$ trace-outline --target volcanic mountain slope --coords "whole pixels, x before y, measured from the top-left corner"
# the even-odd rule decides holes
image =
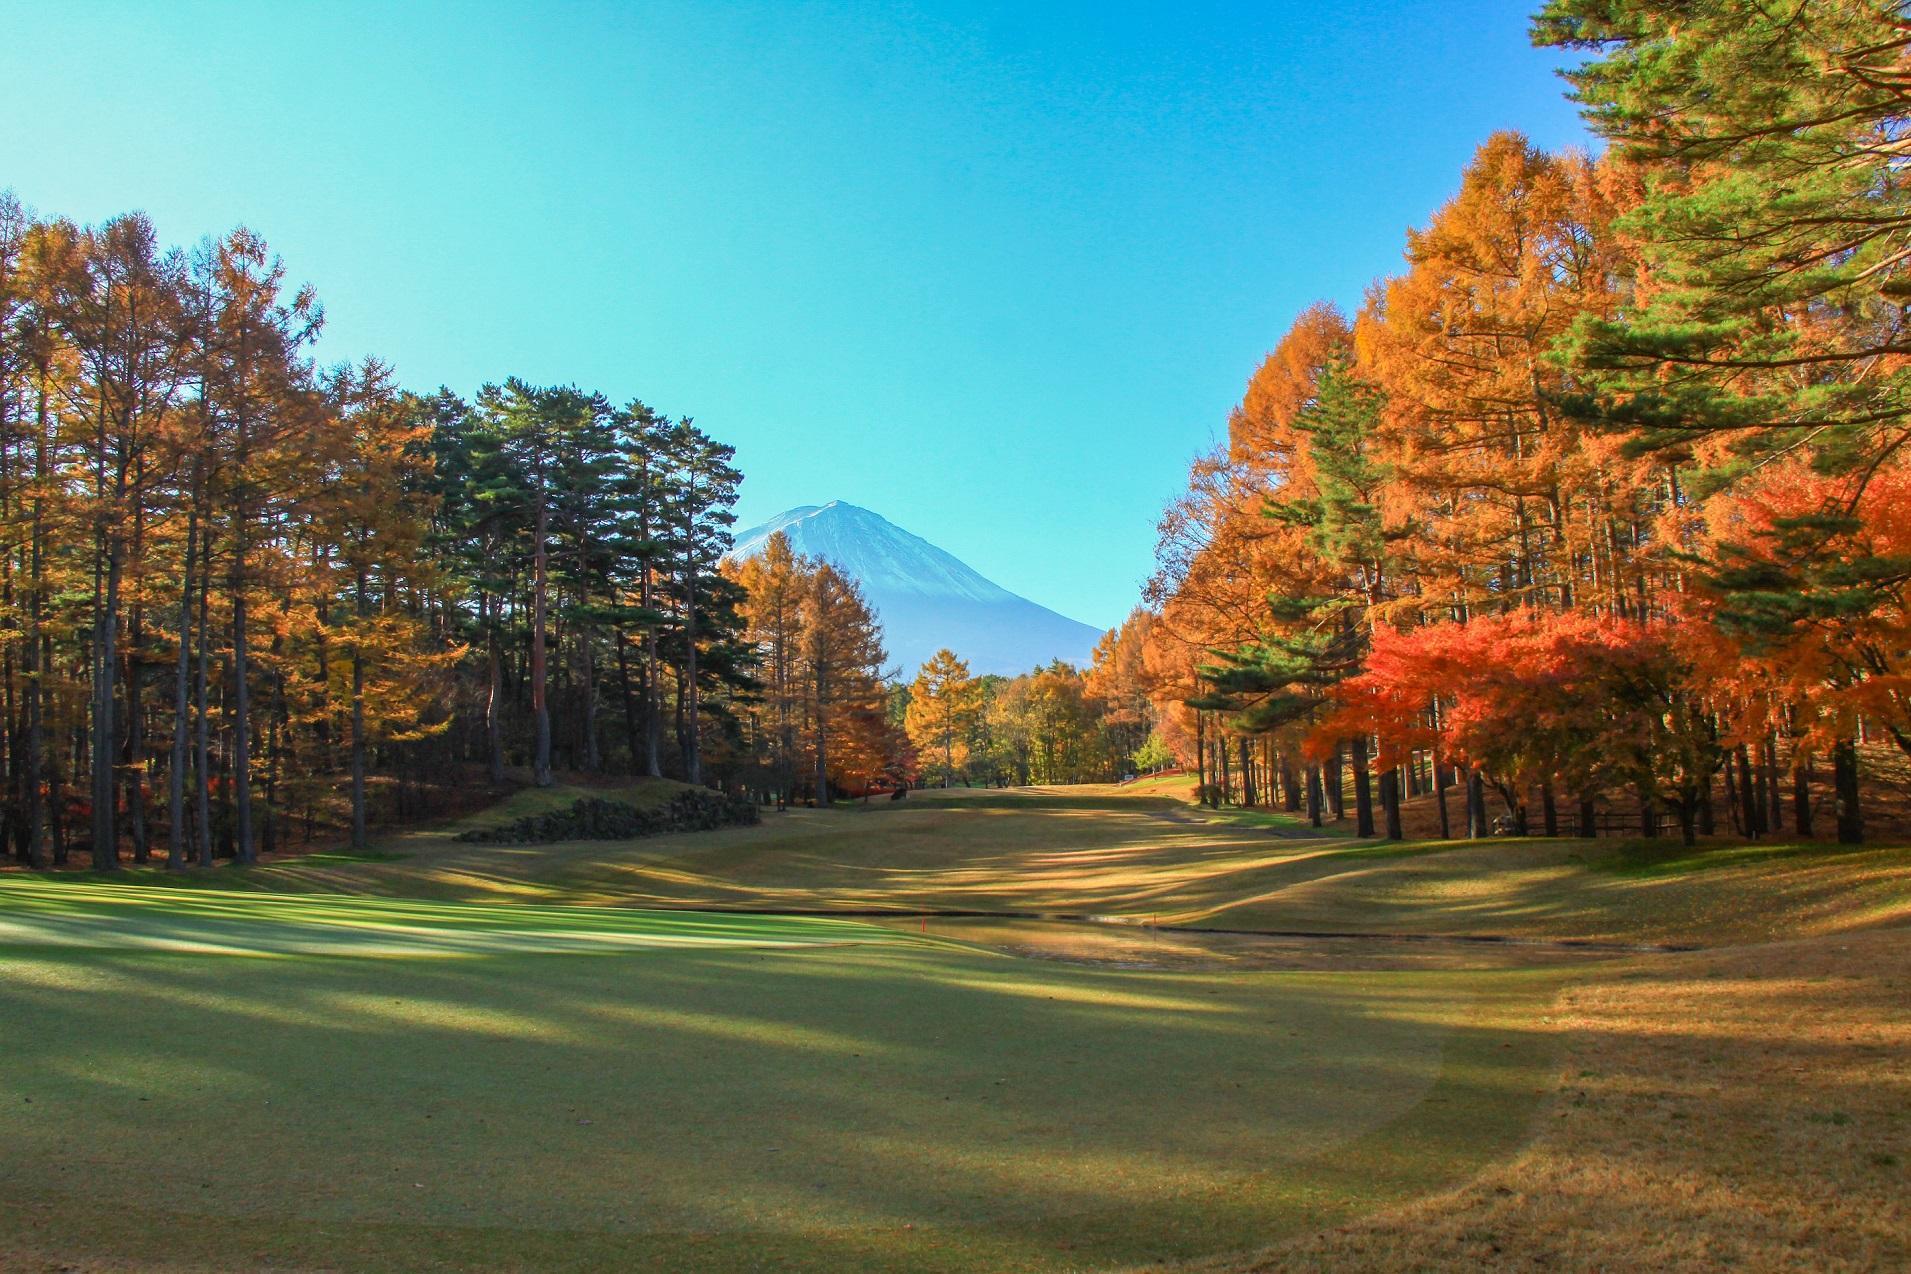
[[[741,559],[760,552],[772,534],[782,530],[796,553],[825,560],[858,581],[881,619],[891,663],[908,677],[939,648],[946,646],[968,661],[974,674],[1017,675],[1058,658],[1085,666],[1101,631],[1059,614],[995,584],[952,555],[869,510],[839,501],[820,506],[800,506],[739,534],[732,555]]]

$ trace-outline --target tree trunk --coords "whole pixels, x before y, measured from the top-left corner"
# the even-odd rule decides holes
[[[505,782],[505,770],[502,717],[503,707],[503,675],[499,631],[503,598],[501,593],[480,599],[481,614],[488,599],[489,614],[486,626],[487,648],[487,688],[485,720],[488,779],[493,787],[500,786]]]
[[[355,610],[359,627],[352,647],[352,686],[350,764],[351,806],[351,848],[362,851],[367,845],[366,786],[367,750],[364,713],[365,665],[363,650],[363,631],[368,615],[367,582],[362,565],[355,572]]]
[[[1326,786],[1327,806],[1335,822],[1343,820],[1345,813],[1345,798],[1342,753],[1341,745],[1337,744],[1333,753],[1324,767],[1323,775]]]
[[[1863,843],[1863,823],[1859,786],[1859,762],[1855,741],[1846,737],[1835,743],[1833,748],[1834,774],[1834,792],[1838,843],[1857,844]]]
[[[1730,823],[1734,833],[1747,834],[1742,815],[1742,805],[1740,801],[1734,753],[1729,748],[1723,751],[1722,764],[1722,774],[1726,806]]]
[[[26,647],[26,666],[28,677],[26,688],[26,743],[24,765],[24,802],[27,825],[27,860],[30,867],[40,871],[48,866],[45,833],[45,805],[43,797],[43,783],[45,775],[44,748],[44,715],[41,683],[43,665],[40,652],[38,583],[30,606],[30,629]]]
[[[816,719],[815,724],[816,746],[816,803],[818,808],[828,808],[829,795],[825,709],[827,686],[827,667],[819,663],[815,670],[816,692]]]
[[[1403,837],[1401,818],[1400,781],[1400,770],[1396,767],[1388,767],[1379,773],[1379,792],[1384,813],[1386,839],[1400,841]]]
[[[597,681],[594,648],[589,631],[580,626],[579,641],[583,658],[583,692],[584,766],[586,772],[594,774],[603,769],[602,751],[599,737]]]
[[[1323,784],[1321,768],[1318,764],[1311,763],[1306,766],[1306,805],[1309,822],[1312,827],[1319,828],[1323,826]]]
[[[1204,805],[1209,804],[1207,760],[1203,710],[1196,709],[1195,714],[1197,765],[1197,802]]]
[[[48,793],[47,821],[54,867],[66,865],[69,857],[65,816],[65,798],[62,763],[56,756],[51,761],[47,777]],[[44,638],[41,667],[46,670],[52,668],[51,638]]]
[[[700,745],[701,741],[697,646],[696,574],[692,548],[686,548],[685,629],[685,681],[684,708],[686,716],[684,741],[686,781],[693,785],[702,784]],[[685,529],[688,536],[694,536],[694,526]]]
[[[210,798],[211,767],[210,755],[209,668],[209,599],[213,556],[212,529],[209,525],[204,535],[197,604],[197,635],[194,680],[194,716],[195,720],[193,801],[195,846],[198,866],[209,868],[213,862],[211,834]]]
[[[242,574],[235,584],[232,602],[233,676],[233,739],[232,770],[233,776],[235,856],[241,865],[257,862],[257,850],[254,836],[251,782],[251,753],[249,663],[247,648],[247,606],[244,594],[244,583]]]
[[[1477,769],[1471,769],[1468,774],[1467,786],[1468,834],[1470,839],[1484,838],[1489,835],[1483,774]]]
[[[655,622],[645,624],[645,647],[643,699],[645,713],[644,772],[648,777],[661,777],[660,748],[660,701],[658,697],[658,653]],[[653,570],[650,557],[643,558],[640,574],[640,604],[647,613],[654,613],[654,591]],[[648,540],[648,518],[642,518],[639,525],[640,536]]]
[[[533,626],[531,660],[531,691],[535,733],[533,763],[533,782],[536,787],[551,787],[551,732],[547,696],[547,561],[548,509],[540,480],[533,561]]]
[[[45,718],[43,680],[52,667],[43,632],[45,543],[44,498],[35,493],[30,538],[30,586],[25,661],[27,671],[26,700],[25,812],[27,820],[27,851],[29,865],[36,870],[47,868],[46,813],[42,787],[46,776]],[[46,381],[42,374],[36,409],[35,487],[42,490],[49,473]]]
[[[612,633],[617,655],[619,679],[622,690],[621,699],[633,773],[637,770],[641,748],[639,720],[636,705],[636,699],[628,657],[628,642],[622,629],[617,629]]]
[[[1682,844],[1687,847],[1696,846],[1696,822],[1697,792],[1696,788],[1688,788],[1683,792],[1677,808]]]
[[[102,530],[103,567],[96,572],[96,608],[93,659],[94,686],[91,773],[92,821],[92,864],[96,871],[118,870],[119,858],[115,820],[116,792],[115,755],[118,746],[116,716],[117,629],[121,564],[118,537],[110,531]]]
[[[1759,837],[1763,830],[1760,804],[1747,748],[1740,743],[1734,750],[1738,770],[1739,784],[1740,813],[1746,835],[1753,838]]]
[[[1812,767],[1808,757],[1800,757],[1794,744],[1793,775],[1793,804],[1795,828],[1800,837],[1809,838],[1813,831],[1813,814],[1811,789]]]
[[[1783,800],[1779,778],[1777,739],[1775,731],[1768,733],[1763,743],[1763,761],[1764,785],[1768,798],[1767,827],[1775,836],[1782,833]]]
[[[138,656],[143,643],[142,608],[136,601],[131,611],[124,681],[127,703],[126,741],[123,778],[126,796],[128,830],[132,841],[134,861],[143,865],[150,861],[151,849],[145,797],[145,726],[141,696],[142,684]],[[139,550],[141,536],[136,539],[136,555]]]
[[[1362,733],[1349,741],[1350,755],[1355,793],[1356,821],[1356,835],[1360,837],[1371,837],[1375,836],[1371,783],[1368,762],[1368,738]]]
[[[168,800],[169,828],[167,868],[176,871],[186,866],[186,793],[185,782],[189,753],[192,615],[194,599],[194,571],[198,532],[198,483],[195,475],[195,496],[188,509],[188,531],[183,562],[174,699],[174,716]]]
[[[1556,837],[1559,833],[1557,806],[1554,792],[1550,782],[1541,785],[1542,816],[1543,834],[1548,837]]]

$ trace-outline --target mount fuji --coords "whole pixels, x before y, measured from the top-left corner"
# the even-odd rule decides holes
[[[783,531],[796,553],[824,560],[858,581],[882,623],[889,658],[908,677],[939,648],[947,647],[968,661],[974,674],[1018,675],[1059,658],[1084,667],[1101,632],[1002,588],[947,552],[864,508],[835,500],[823,506],[800,506],[738,534],[731,556],[741,560],[761,552],[772,534]]]

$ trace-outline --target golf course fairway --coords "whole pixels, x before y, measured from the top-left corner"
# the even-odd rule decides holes
[[[1742,898],[1809,867],[1784,858],[1653,870],[1571,863],[1559,843],[1448,849],[1506,859],[1503,895],[1484,877],[1466,911],[1425,918],[1401,952],[1349,936],[1309,958],[1238,935],[1204,953],[1198,932],[1144,937],[1153,906],[1276,921],[1291,888],[1297,915],[1351,934],[1398,915],[1441,858],[1195,820],[1155,799],[1025,793],[881,810],[815,811],[757,830],[609,844],[469,848],[444,833],[406,833],[381,854],[198,873],[0,878],[0,1191],[0,1267],[76,1269],[1063,1271],[1165,1267],[1257,1269],[1281,1243],[1347,1228],[1484,1178],[1529,1146],[1563,1093],[1559,1003],[1595,979],[1623,993],[1676,955],[1640,950],[1559,951],[1455,942],[1467,917],[1518,919],[1523,938],[1704,938],[1747,923]],[[907,915],[924,898],[1065,898],[1132,925],[1078,926],[1119,940],[1070,942],[1065,921],[963,924]],[[858,918],[671,909],[668,886],[699,895],[719,862],[740,901],[795,898],[807,870],[823,897],[894,904],[881,925]],[[1891,924],[1911,879],[1902,850],[1868,858],[1853,925]],[[1584,926],[1548,922],[1525,902],[1532,870],[1554,873]],[[1686,901],[1719,898],[1717,930]],[[617,906],[605,882],[642,882]]]

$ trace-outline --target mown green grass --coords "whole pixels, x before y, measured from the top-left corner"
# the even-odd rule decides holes
[[[1863,849],[1847,849],[1808,842],[1757,842],[1687,847],[1675,839],[1628,839],[1593,843],[1585,847],[1584,862],[1593,870],[1619,875],[1676,877],[1727,869],[1761,868],[1790,860],[1809,859],[1820,862],[1834,861],[1843,855],[1860,862],[1875,851]]]
[[[1189,806],[1188,815],[1208,822],[1232,827],[1273,831],[1315,839],[1351,839],[1354,831],[1351,821],[1325,822],[1318,828],[1313,827],[1305,816],[1284,811],[1219,807]],[[1387,843],[1397,846],[1398,842]]]
[[[0,879],[0,1031],[11,1065],[0,1070],[0,1268],[46,1264],[552,1269],[1075,1270],[1213,1258],[1349,1219],[1463,1179],[1520,1143],[1551,1080],[1551,997],[1578,969],[1405,969],[1365,960],[1283,973],[1230,964],[1168,972],[1029,960],[845,920],[657,910],[679,906],[961,908],[1108,914],[1229,928],[1720,942],[1881,927],[1911,917],[1911,851],[1663,847],[1560,840],[1398,846],[1295,839],[1242,819],[1201,820],[1170,800],[1094,792],[945,794],[856,810],[791,810],[758,827],[622,843],[464,846],[441,827],[392,836],[362,859],[317,856],[202,874]],[[479,824],[575,795],[522,794]]]
[[[457,827],[493,821],[529,801],[565,798],[519,793],[501,811],[387,837],[366,862],[297,855],[249,870],[220,867],[208,873],[125,872],[129,880],[293,893],[337,893],[475,902],[790,910],[976,911],[1107,915],[1214,928],[1698,945],[1746,942],[1891,924],[1911,919],[1911,847],[1711,844],[1690,852],[1672,842],[1522,838],[1402,843],[1299,836],[1237,814],[1208,819],[1175,800],[1100,787],[1015,792],[957,789],[851,809],[767,812],[761,826],[616,842],[590,841],[534,846],[470,845],[453,839]]]
[[[1711,844],[1690,852],[1673,842],[1519,838],[1401,843],[1304,836],[1239,813],[1207,819],[1176,800],[1097,785],[1080,791],[935,791],[853,810],[796,809],[766,813],[761,826],[618,842],[574,842],[543,846],[467,845],[441,827],[393,835],[373,848],[383,862],[294,857],[257,868],[168,875],[156,870],[128,877],[176,884],[507,903],[813,910],[965,910],[1112,915],[1223,928],[1717,945],[1911,920],[1911,847]],[[545,797],[519,793],[503,811],[466,820],[483,824]]]
[[[457,960],[295,955],[268,960],[88,947],[11,947],[0,999],[10,1065],[0,1074],[0,1266],[40,1259],[194,1263],[233,1270],[288,1263],[342,1270],[505,1268],[575,1269],[1058,1270],[1113,1267],[1251,1248],[1280,1233],[1343,1218],[1459,1178],[1517,1140],[1542,1083],[1547,1044],[1522,1029],[1549,997],[1555,975],[1140,974],[1027,961],[900,939],[890,945],[668,948],[605,956],[469,953]]]
[[[287,954],[397,954],[417,956],[568,951],[594,953],[681,946],[792,946],[910,941],[892,931],[847,920],[527,904],[497,905],[317,894],[266,894],[86,880],[15,877],[0,879],[0,951],[10,947],[133,948],[246,955]]]

